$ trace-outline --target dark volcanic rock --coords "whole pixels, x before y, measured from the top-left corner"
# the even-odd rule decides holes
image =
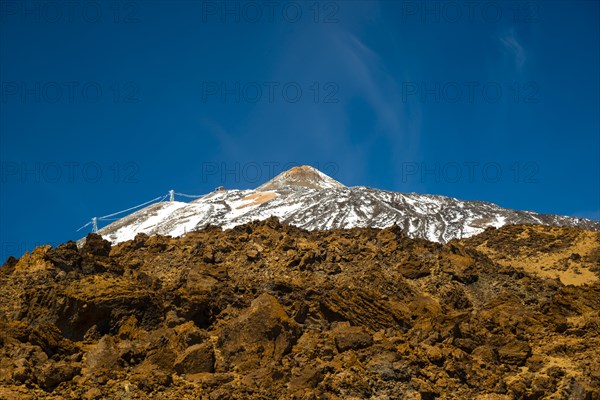
[[[336,346],[339,352],[344,352],[351,349],[356,350],[371,346],[373,342],[371,335],[366,332],[362,327],[352,327],[343,325],[339,325],[334,331],[334,335]]]
[[[185,350],[176,360],[174,364],[174,369],[179,373],[193,374],[203,372],[213,372],[214,368],[215,358],[212,343],[206,343],[194,345]]]
[[[498,349],[498,353],[500,361],[509,364],[524,365],[527,359],[531,354],[531,347],[527,343],[515,341],[508,344]]]
[[[90,233],[86,238],[85,242],[82,247],[82,254],[89,254],[97,256],[108,256],[111,249],[111,245],[109,241],[103,239],[101,235],[94,233]]]
[[[63,382],[70,381],[72,378],[80,373],[81,368],[74,363],[69,363],[64,361],[62,362],[50,362],[43,365],[38,375],[38,383],[40,387],[47,390],[53,388]]]
[[[263,293],[251,303],[249,307],[242,312],[240,316],[225,326],[219,338],[218,344],[223,360],[223,368],[227,369],[233,366],[246,366],[246,364],[256,367],[264,362],[280,361],[282,357],[288,353],[297,339],[300,331],[298,324],[289,318],[285,310],[277,299],[267,293]]]
[[[224,231],[211,227],[179,238],[139,235],[132,241],[111,246],[97,235],[91,235],[80,250],[72,242],[56,247],[43,246],[0,267],[0,399],[89,399],[158,398],[171,399],[449,399],[533,399],[556,398],[591,399],[600,397],[599,349],[600,303],[600,233],[575,229],[534,226],[512,226],[487,231],[477,237],[444,245],[407,238],[397,226],[381,230],[364,228],[309,232],[270,219]]]

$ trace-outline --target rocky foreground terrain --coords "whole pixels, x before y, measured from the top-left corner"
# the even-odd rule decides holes
[[[0,399],[410,399],[600,399],[600,232],[526,224],[507,226],[444,245],[407,237],[400,228],[307,231],[269,219],[224,230],[211,227],[176,238],[140,234],[133,240],[114,245],[91,233],[81,249],[73,241],[54,248],[41,247],[17,260],[10,258],[0,270]]]

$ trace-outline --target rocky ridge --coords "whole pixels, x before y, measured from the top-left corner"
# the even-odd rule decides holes
[[[271,218],[225,230],[213,226],[176,238],[138,234],[135,239],[115,245],[92,233],[80,249],[72,241],[57,247],[43,246],[19,259],[10,258],[0,270],[0,399],[274,399],[595,399],[600,397],[600,314],[600,233],[578,229],[523,225],[491,229],[473,238],[442,244],[407,237],[401,228],[306,231]],[[584,281],[565,285],[560,274],[566,263],[567,269],[591,272]],[[535,258],[547,268],[527,268],[526,261]]]

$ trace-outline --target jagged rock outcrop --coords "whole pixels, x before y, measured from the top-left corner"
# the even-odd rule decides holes
[[[600,233],[576,229],[525,225],[491,229],[473,238],[444,245],[407,237],[401,228],[307,231],[270,219],[225,230],[212,227],[177,238],[139,234],[134,240],[112,246],[98,235],[89,235],[83,248],[71,242],[54,248],[43,246],[19,259],[11,259],[0,270],[0,399],[121,399],[125,398],[204,399],[563,399],[594,399],[600,397],[600,314]]]

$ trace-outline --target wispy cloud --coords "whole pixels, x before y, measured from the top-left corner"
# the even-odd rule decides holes
[[[240,145],[239,140],[231,133],[219,122],[213,118],[205,115],[200,117],[199,124],[199,135],[206,136],[212,139],[218,149],[234,159],[239,159],[245,152],[244,146]]]
[[[379,157],[390,157],[385,164],[394,169],[398,169],[402,161],[415,159],[419,147],[420,131],[420,109],[410,109],[402,100],[401,90],[397,75],[399,71],[392,73],[378,54],[356,35],[348,32],[340,31],[336,38],[340,52],[341,58],[354,80],[356,94],[365,99],[375,118],[373,122],[376,132],[365,140],[364,150]],[[381,149],[382,143],[386,143],[390,148]]]
[[[243,122],[243,127],[228,132],[204,121],[204,125],[219,143],[221,152],[227,157],[237,154],[236,141],[242,149],[253,148],[255,159],[279,157],[283,160],[315,160],[334,161],[340,165],[340,180],[345,170],[352,171],[347,178],[355,181],[344,183],[364,184],[374,168],[390,167],[386,175],[393,179],[398,176],[403,161],[416,159],[420,144],[421,106],[403,102],[401,81],[406,72],[390,66],[368,39],[373,32],[365,22],[358,18],[350,26],[338,24],[308,26],[298,31],[286,30],[281,32],[287,44],[281,51],[273,54],[274,63],[265,68],[265,81],[280,82],[275,102],[262,101],[252,105],[252,111]],[[281,88],[285,82],[297,82],[305,93],[300,102],[292,104],[281,100]],[[314,101],[314,83],[319,84],[320,101]],[[338,101],[331,104],[322,100],[330,94]],[[381,15],[371,9],[370,19],[377,20]],[[327,88],[328,82],[335,85],[335,93]],[[376,34],[386,34],[382,31],[376,29]],[[390,186],[398,182],[386,182]]]
[[[506,52],[510,54],[514,61],[515,65],[519,71],[523,69],[527,57],[526,52],[523,46],[520,42],[517,36],[516,32],[514,28],[510,28],[509,30],[500,35],[500,42],[503,46]]]
[[[336,96],[340,101],[337,105],[327,104],[313,105],[305,108],[299,107],[288,117],[295,126],[301,125],[305,131],[304,136],[313,138],[313,152],[347,154],[348,164],[352,164],[357,180],[368,174],[369,164],[375,156],[380,163],[383,156],[388,160],[384,162],[394,168],[401,160],[414,159],[419,143],[419,110],[410,110],[402,101],[401,85],[398,79],[398,71],[390,71],[381,56],[356,33],[339,26],[333,26],[326,30],[304,32],[283,57],[277,75],[293,72],[295,77],[302,81],[309,81],[315,78],[322,81],[333,80],[340,88]],[[298,58],[306,60],[300,69],[292,63]],[[367,128],[364,132],[355,126],[356,119],[363,121],[361,126]],[[358,110],[351,105],[360,102],[365,109]],[[388,144],[382,149],[382,143]]]

